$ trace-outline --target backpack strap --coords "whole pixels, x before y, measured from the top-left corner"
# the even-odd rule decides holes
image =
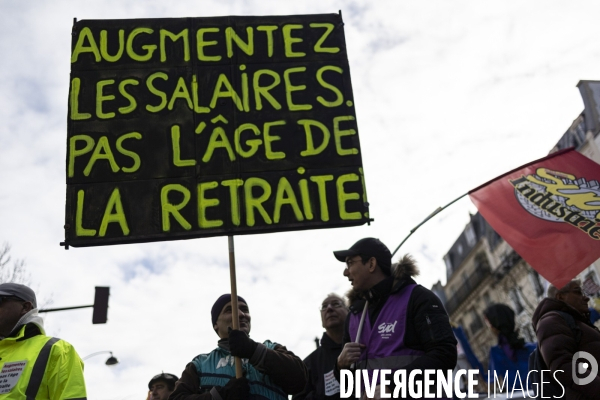
[[[562,311],[554,311],[557,313],[566,321],[569,327],[572,331],[574,335],[575,340],[578,346],[581,339],[582,333],[581,329],[578,326],[573,316],[570,314],[566,312]]]

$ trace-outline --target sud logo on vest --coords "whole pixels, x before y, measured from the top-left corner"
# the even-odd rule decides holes
[[[396,319],[396,321],[388,323],[384,322],[378,326],[378,332],[381,336],[382,339],[389,339],[395,331],[395,327],[398,321]]]

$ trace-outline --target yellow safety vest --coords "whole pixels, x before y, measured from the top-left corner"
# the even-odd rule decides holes
[[[27,325],[23,325],[16,336],[0,340],[0,400],[79,400],[86,399],[86,392],[83,371],[83,363],[71,344],[59,339],[45,336],[43,329],[38,327],[42,333],[25,339],[25,332]]]

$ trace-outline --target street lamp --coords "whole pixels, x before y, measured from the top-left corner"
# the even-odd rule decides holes
[[[108,366],[113,366],[119,363],[118,358],[114,357],[112,351],[98,351],[100,352],[93,353],[83,358],[82,360],[85,360],[97,355],[105,353],[110,353],[110,357],[106,360],[105,364]]]

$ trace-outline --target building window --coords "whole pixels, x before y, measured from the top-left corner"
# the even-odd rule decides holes
[[[483,252],[476,254],[475,261],[475,268],[480,271],[486,271],[490,269],[490,266],[487,255]]]
[[[473,247],[476,243],[476,238],[474,230],[472,225],[468,225],[468,226],[465,231],[465,235],[467,242],[467,244],[471,247]]]
[[[444,259],[446,266],[447,277],[448,279],[451,275],[453,271],[452,263],[451,258],[449,254],[447,254],[444,258]]]
[[[524,309],[519,294],[516,289],[512,288],[509,292],[509,297],[510,297],[514,307],[515,311],[515,312],[518,316]]]
[[[537,297],[538,297],[542,296],[544,292],[544,288],[540,280],[539,275],[535,270],[532,270],[530,274],[529,275],[530,280],[535,291]]]
[[[483,294],[483,300],[486,308],[493,304],[490,296],[488,292],[487,292]]]
[[[465,272],[463,272],[461,276],[462,276],[464,286],[462,286],[468,290],[471,290],[471,286],[469,282],[469,275]]]
[[[479,315],[475,310],[476,309],[472,309],[470,313],[472,321],[469,327],[470,331],[474,334],[475,334],[483,327],[483,323]]]
[[[500,236],[490,227],[488,227],[487,234],[488,242],[491,248],[493,251],[502,240]]]

